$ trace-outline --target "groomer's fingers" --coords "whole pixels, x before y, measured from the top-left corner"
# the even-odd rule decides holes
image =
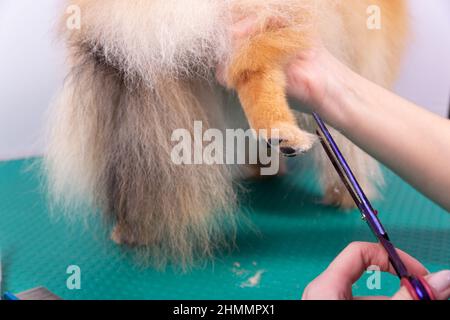
[[[447,270],[432,274],[426,276],[425,279],[431,288],[436,299],[439,300],[448,300],[450,297],[450,270]],[[398,292],[391,298],[394,300],[412,300],[411,296],[406,288],[402,286]]]
[[[383,248],[380,244],[359,242],[355,242],[347,246],[322,274],[307,287],[303,296],[304,299],[352,299],[352,291],[351,293],[352,284],[356,282],[367,269],[370,266],[377,266],[382,271],[389,272],[395,274],[395,271],[390,264],[388,256]],[[397,250],[401,258],[412,274],[424,276],[429,272],[415,259],[402,251]]]
[[[383,247],[378,243],[354,242],[347,247],[335,260],[325,272],[327,277],[334,278],[340,277],[346,280],[345,286],[350,286],[359,279],[369,266],[376,266],[382,271],[396,274]],[[424,276],[429,273],[423,265],[414,258],[401,250],[397,249],[398,254],[410,272],[415,275],[420,276]]]
[[[412,296],[409,293],[409,292],[406,287],[402,286],[399,290],[391,299],[394,300],[413,300]]]
[[[256,20],[256,16],[248,16],[232,25],[229,29],[231,36],[231,44],[233,48],[238,47],[241,42],[253,34],[257,31],[255,24]],[[217,65],[216,70],[216,78],[219,84],[225,87],[227,86],[226,77],[226,66],[224,62],[222,62]]]
[[[257,19],[256,15],[251,15],[241,20],[240,20],[231,26],[229,30],[230,30],[232,36],[233,44],[235,44],[244,39],[252,35],[257,32],[257,28],[256,23]]]
[[[263,30],[276,30],[287,26],[287,21],[284,20],[278,17],[270,17],[264,20],[258,20],[258,17],[255,15],[250,15],[243,19],[238,21],[232,25],[229,29],[232,35],[232,39],[234,44],[238,43],[242,40],[254,35],[259,32]]]

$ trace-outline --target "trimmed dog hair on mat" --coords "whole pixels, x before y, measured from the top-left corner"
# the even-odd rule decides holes
[[[203,258],[212,256],[215,250],[229,243],[228,234],[232,237],[236,199],[232,168],[225,165],[176,165],[171,160],[172,143],[171,136],[175,129],[183,128],[193,132],[194,121],[202,121],[204,130],[211,128],[236,128],[237,124],[224,122],[232,93],[225,93],[215,80],[215,68],[220,63],[227,63],[227,86],[237,92],[249,125],[255,129],[278,129],[281,149],[301,153],[311,148],[313,142],[311,135],[300,129],[287,102],[283,70],[290,58],[308,46],[308,36],[312,31],[320,34],[326,47],[338,58],[363,76],[388,88],[395,78],[407,32],[407,16],[404,0],[108,0],[72,0],[67,3],[79,6],[82,18],[81,29],[68,30],[64,15],[61,30],[68,48],[69,75],[51,113],[49,146],[45,163],[50,191],[57,204],[70,208],[88,204],[92,212],[101,211],[115,226],[111,237],[118,243],[140,248],[156,267],[164,267],[169,261],[186,268]],[[377,196],[377,188],[383,179],[376,161],[339,134],[332,131],[363,187],[371,198]],[[326,203],[349,207],[353,203],[323,152],[317,148],[315,156]],[[250,15],[255,17],[259,32],[248,38],[240,48],[232,48],[229,28],[234,22]],[[367,7],[378,4],[382,15],[381,30],[368,30],[367,25]],[[284,22],[282,26],[272,25],[273,20]]]

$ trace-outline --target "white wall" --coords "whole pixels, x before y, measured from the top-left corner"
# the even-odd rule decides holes
[[[450,103],[450,0],[432,0],[428,1],[420,0],[409,0],[411,9],[411,16],[413,32],[409,49],[404,64],[403,69],[396,88],[397,93],[438,114],[448,116],[448,112]]]
[[[44,114],[52,98],[62,83],[64,72],[62,49],[56,44],[53,27],[64,0],[0,0],[0,159],[10,159],[42,153],[44,142],[39,138],[42,134]],[[450,93],[450,0],[410,0],[414,32],[414,37],[403,67],[403,71],[396,89],[398,93],[420,104],[441,115],[447,115]]]
[[[53,96],[63,79],[63,67],[61,50],[56,45],[56,36],[54,30],[58,8],[62,0],[0,0],[0,160],[23,157],[41,153],[43,149],[42,132],[44,120],[44,114]]]

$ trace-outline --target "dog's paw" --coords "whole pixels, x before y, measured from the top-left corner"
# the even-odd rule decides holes
[[[120,228],[116,225],[113,229],[110,236],[111,240],[118,245],[122,245],[123,243],[122,236],[120,230]]]
[[[343,186],[331,186],[326,189],[322,202],[323,204],[328,205],[339,207],[346,210],[355,208],[356,206],[354,201],[347,189]]]
[[[315,142],[317,140],[315,136],[298,128],[297,126],[289,123],[285,123],[279,122],[272,126],[267,141],[270,146],[279,148],[282,155],[289,157],[293,157],[305,153],[310,149],[311,149]]]
[[[120,226],[121,225],[116,225],[113,229],[111,233],[110,238],[112,241],[118,245],[123,246],[128,246],[132,247],[137,245],[137,242],[133,236],[127,235],[124,231]]]

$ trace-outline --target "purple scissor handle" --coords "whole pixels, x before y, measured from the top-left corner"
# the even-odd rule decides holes
[[[388,254],[389,260],[401,281],[401,284],[406,287],[415,300],[435,300],[431,289],[427,283],[422,277],[418,277],[411,275],[395,249],[377,215],[377,211],[373,209],[371,204],[355,177],[348,164],[330,133],[325,124],[318,114],[313,113],[313,117],[317,123],[318,127],[316,132],[327,154],[362,215],[363,220],[365,220],[373,232]]]

